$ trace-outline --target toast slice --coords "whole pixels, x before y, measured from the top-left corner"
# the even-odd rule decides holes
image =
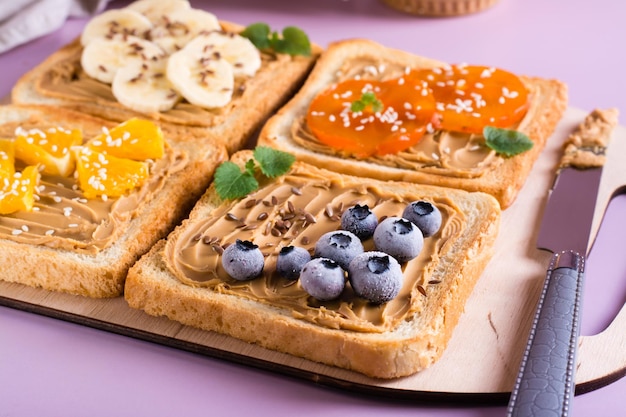
[[[203,108],[182,99],[171,110],[146,113],[132,110],[118,102],[114,95],[110,84],[101,82],[87,75],[81,64],[82,46],[79,38],[52,54],[40,64],[21,77],[12,90],[12,102],[18,104],[38,104],[60,106],[117,122],[122,122],[133,117],[151,118],[162,125],[170,124],[184,131],[186,136],[193,136],[202,141],[226,146],[229,151],[240,149],[254,135],[270,115],[286,102],[301,85],[322,49],[312,44],[311,56],[295,56],[265,51],[261,52],[261,68],[252,76],[238,76],[235,80],[233,98],[226,106],[217,108]],[[221,29],[227,33],[240,33],[244,27],[230,22],[220,21]]]
[[[142,186],[119,198],[85,198],[71,175],[64,177],[42,174],[33,210],[0,215],[0,261],[7,266],[0,271],[0,280],[56,291],[98,298],[121,296],[127,270],[136,260],[186,216],[193,205],[206,189],[216,166],[228,156],[223,147],[198,143],[170,126],[162,129],[166,145],[165,155],[151,164],[149,179]],[[36,106],[0,105],[0,138],[15,138],[17,129],[45,131],[50,128],[80,129],[85,140],[95,137],[105,129],[115,127],[116,123],[62,108]]]
[[[428,367],[441,356],[463,311],[465,303],[490,258],[499,226],[500,206],[489,194],[401,182],[386,182],[341,174],[296,161],[287,174],[274,180],[260,180],[260,188],[246,197],[230,201],[220,199],[213,184],[196,205],[188,218],[165,239],[161,240],[130,269],[125,286],[125,298],[130,306],[156,316],[165,316],[186,325],[221,333],[270,349],[379,378],[393,378],[409,375]],[[424,247],[418,256],[402,265],[405,282],[397,297],[383,304],[374,304],[356,295],[348,283],[339,299],[322,302],[308,295],[299,280],[291,281],[276,274],[276,259],[282,247],[291,245],[303,247],[313,254],[316,242],[323,233],[339,229],[341,213],[354,204],[367,204],[378,217],[400,215],[404,206],[413,200],[425,200],[433,203],[442,213],[442,226],[436,234],[424,239]],[[223,250],[238,239],[253,241],[266,256],[262,276],[247,281],[236,281],[227,275],[220,263]],[[251,151],[240,151],[230,158],[242,168],[251,157]],[[363,245],[366,252],[373,249],[373,239],[365,239]]]
[[[312,101],[323,91],[340,81],[359,78],[383,81],[403,76],[410,70],[443,67],[445,63],[386,47],[371,41],[358,39],[342,41],[331,44],[319,59],[305,84],[293,99],[267,122],[260,134],[259,144],[274,147],[294,154],[299,159],[312,164],[348,174],[387,180],[399,180],[489,193],[499,201],[503,209],[511,205],[522,186],[532,166],[567,107],[567,87],[559,81],[524,76],[519,77],[529,92],[529,106],[525,117],[511,129],[525,133],[534,144],[532,149],[512,157],[503,157],[486,147],[484,138],[479,134],[461,134],[445,136],[438,130],[424,136],[421,142],[403,151],[394,154],[380,155],[359,158],[342,153],[319,141],[306,124],[306,115]]]

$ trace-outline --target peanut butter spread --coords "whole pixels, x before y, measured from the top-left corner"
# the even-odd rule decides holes
[[[431,278],[440,258],[463,232],[466,220],[454,203],[444,196],[431,200],[442,212],[443,222],[440,231],[434,236],[425,239],[423,250],[418,257],[403,265],[404,284],[399,295],[391,301],[380,305],[372,304],[354,294],[349,285],[339,299],[328,302],[321,302],[310,296],[301,288],[299,281],[290,281],[275,273],[276,260],[281,247],[292,245],[304,247],[313,253],[316,242],[322,234],[340,228],[340,218],[342,211],[355,204],[367,204],[378,217],[400,215],[408,203],[424,197],[417,192],[398,192],[381,187],[336,178],[328,179],[321,172],[295,163],[289,174],[275,180],[244,199],[221,204],[205,217],[197,218],[169,238],[166,244],[164,258],[168,267],[181,282],[190,286],[207,288],[220,293],[233,294],[289,311],[295,317],[327,327],[366,332],[383,332],[397,326],[408,314],[421,311],[425,297],[422,293],[428,285],[437,285]],[[229,277],[221,266],[221,254],[225,246],[234,243],[236,239],[249,240],[258,245],[266,257],[263,275],[249,281],[237,281]],[[373,250],[373,243],[371,238],[363,242],[365,250]]]
[[[120,198],[96,199],[86,199],[79,189],[74,178],[43,175],[39,184],[36,202],[32,211],[28,212],[22,211],[0,216],[0,238],[18,242],[69,250],[85,254],[95,254],[113,244],[124,231],[129,221],[135,217],[143,205],[148,203],[161,189],[169,176],[185,167],[188,161],[187,156],[167,146],[164,158],[151,162],[149,179],[140,188],[129,194]],[[0,130],[0,137],[12,137],[18,124],[5,123]],[[19,126],[28,129],[45,127],[40,122],[32,121],[28,123],[20,123]],[[84,132],[86,137],[94,136],[100,132]]]
[[[62,54],[55,64],[50,66],[47,71],[42,73],[35,82],[35,88],[38,93],[44,96],[57,98],[72,102],[93,102],[122,109],[125,107],[117,101],[111,90],[111,86],[88,76],[81,67],[81,55],[83,49],[78,41],[65,47],[66,53]],[[251,78],[236,77],[233,98],[229,104],[221,108],[207,109],[195,106],[184,100],[180,101],[170,110],[153,116],[167,122],[192,126],[210,127],[222,124],[237,105],[241,96],[245,93]],[[285,64],[291,57],[285,54],[274,54],[261,52],[262,65],[255,78],[263,77],[262,73],[272,73]]]
[[[486,146],[484,137],[481,135],[430,129],[420,142],[404,151],[392,154],[368,157],[366,161],[379,165],[407,169],[413,169],[428,173],[459,178],[476,178],[493,169],[503,162],[502,158],[493,150]],[[370,58],[358,57],[346,61],[330,82],[334,83],[356,78],[384,81],[403,76],[407,72],[407,68],[396,63],[387,62],[383,63]],[[348,158],[355,158],[350,155],[343,155],[338,151],[318,141],[307,126],[305,120],[305,116],[301,115],[295,121],[291,128],[293,140],[301,146],[315,152],[341,156]],[[522,120],[519,125],[523,125],[526,121]],[[530,111],[526,118],[531,118]],[[511,126],[512,130],[519,126]]]

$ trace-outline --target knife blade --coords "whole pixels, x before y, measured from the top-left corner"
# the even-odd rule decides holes
[[[613,129],[617,124],[617,110],[610,109],[592,111],[569,137],[552,187],[549,191],[536,246],[553,252],[518,373],[509,402],[507,416],[514,417],[539,416],[568,416],[575,389],[576,357],[580,327],[580,310],[585,272],[585,263],[590,243],[590,235],[605,156],[606,147]]]

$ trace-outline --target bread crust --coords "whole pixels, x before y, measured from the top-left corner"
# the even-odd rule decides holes
[[[171,127],[167,127],[163,129],[167,143],[174,148],[190,157],[183,169],[171,174],[161,190],[149,201],[141,206],[135,216],[129,221],[120,237],[109,246],[94,254],[80,253],[70,250],[12,241],[7,239],[0,239],[0,262],[11,267],[0,270],[0,280],[12,282],[50,290],[97,298],[121,296],[128,268],[157,241],[164,236],[187,215],[192,206],[206,189],[217,165],[228,157],[225,148],[218,146],[199,145]],[[112,128],[116,123],[66,109],[45,106],[9,105],[0,107],[0,121],[18,123],[32,118],[68,128],[80,128],[84,131],[99,132],[103,127]]]
[[[344,173],[386,180],[406,181],[489,193],[495,197],[504,209],[513,203],[534,163],[567,107],[567,87],[560,81],[524,76],[520,77],[530,91],[531,103],[527,116],[517,129],[526,134],[535,143],[531,150],[510,158],[503,158],[502,163],[488,169],[483,175],[473,178],[439,175],[421,170],[381,165],[372,160],[359,160],[354,158],[317,152],[305,148],[294,141],[291,127],[295,120],[304,116],[313,98],[337,80],[337,74],[345,63],[354,58],[374,59],[384,64],[392,64],[413,68],[428,68],[441,66],[445,63],[386,47],[362,38],[331,43],[318,61],[301,90],[266,123],[259,136],[259,144],[270,146],[295,154],[299,160]]]
[[[433,278],[442,281],[425,289],[426,305],[421,314],[411,315],[394,329],[380,333],[372,333],[325,327],[295,317],[288,309],[231,294],[226,294],[206,288],[187,285],[176,278],[167,264],[165,250],[166,240],[161,240],[130,269],[125,286],[125,299],[132,308],[142,309],[150,315],[163,316],[187,325],[224,334],[271,349],[325,364],[355,371],[376,378],[395,378],[412,374],[429,366],[441,356],[462,312],[475,283],[492,255],[492,250],[499,226],[500,206],[491,195],[397,182],[382,182],[359,178],[362,183],[373,184],[404,192],[417,189],[426,196],[444,195],[456,204],[468,220],[467,230],[441,263],[439,270],[446,272]],[[175,239],[196,221],[210,216],[220,201],[212,186],[195,206],[190,215],[167,239]],[[339,180],[353,177],[324,170],[319,170],[330,180]],[[250,157],[245,151],[234,154],[234,160],[241,164]]]
[[[254,77],[245,82],[245,89],[242,94],[234,98],[226,113],[219,115],[219,123],[210,123],[214,115],[209,111],[187,104],[194,112],[203,112],[204,116],[187,121],[175,116],[175,111],[144,114],[128,109],[115,100],[111,91],[111,87],[104,84],[99,86],[107,93],[102,97],[81,97],[62,95],[39,87],[48,72],[56,68],[67,67],[69,63],[80,71],[80,56],[82,48],[79,37],[53,53],[42,62],[19,79],[12,90],[11,97],[14,104],[42,104],[63,107],[116,122],[122,122],[133,117],[149,118],[158,122],[163,126],[168,125],[185,131],[184,135],[208,143],[222,145],[232,152],[244,146],[261,127],[268,117],[289,99],[301,85],[321,52],[321,48],[313,44],[311,56],[295,56],[279,55],[279,59],[264,64]],[[230,32],[239,32],[243,30],[242,26],[229,22],[221,21],[222,28]]]

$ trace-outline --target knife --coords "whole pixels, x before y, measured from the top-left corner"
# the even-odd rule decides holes
[[[515,384],[511,394],[507,413],[508,417],[553,416],[568,416],[574,394],[576,357],[580,324],[580,308],[583,289],[586,256],[588,252],[590,234],[605,156],[606,147],[612,131],[617,124],[617,110],[611,109],[592,111],[569,137],[552,187],[549,191],[537,243],[537,247],[553,252]]]

